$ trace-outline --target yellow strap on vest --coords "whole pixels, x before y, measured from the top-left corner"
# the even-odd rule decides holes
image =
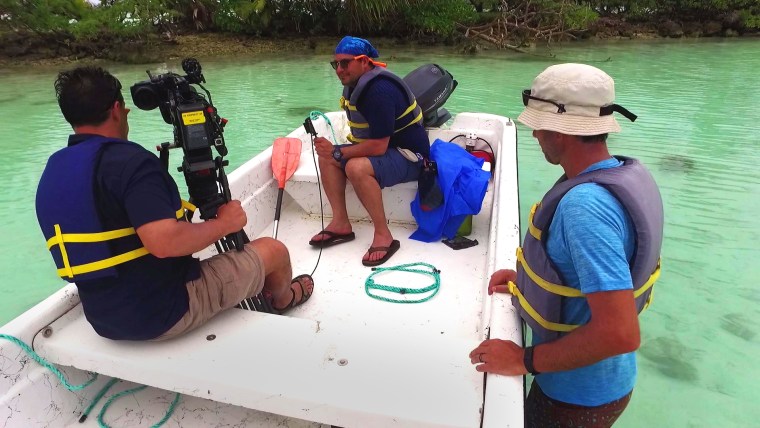
[[[54,225],[55,233],[54,237],[60,245],[60,249],[64,266],[63,272],[69,277],[73,279],[73,272],[71,267],[69,263],[68,256],[65,246],[63,244],[64,240],[63,235],[61,232],[60,225]],[[50,249],[50,244],[47,248]]]
[[[364,129],[369,128],[369,124],[365,122],[363,123],[348,121],[348,123],[349,127],[361,129]]]
[[[417,107],[417,104],[416,99],[410,106],[410,107],[405,110],[403,114],[396,118],[396,120],[398,120],[409,114]]]
[[[97,270],[105,269],[135,259],[144,255],[148,254],[148,251],[143,247],[103,260],[76,266],[71,266],[65,243],[87,243],[102,242],[120,238],[136,234],[135,229],[130,227],[111,231],[92,233],[83,233],[65,234],[61,233],[60,224],[54,225],[55,235],[47,241],[47,246],[49,251],[55,245],[59,246],[64,267],[57,270],[59,276],[63,278],[67,277],[73,279],[75,275],[87,273]]]
[[[579,325],[564,324],[551,322],[543,318],[528,302],[514,283],[510,281],[507,285],[508,287],[509,293],[517,297],[522,308],[540,325],[547,330],[565,332],[569,332],[579,327]]]
[[[544,328],[551,331],[569,332],[579,327],[581,325],[565,324],[551,322],[545,319],[533,308],[514,283],[510,281],[507,285],[509,293],[517,297],[521,306],[531,318]],[[659,277],[660,273],[660,264],[658,261],[658,266],[645,284],[638,290],[634,293],[634,297],[638,297],[653,285]],[[650,305],[653,299],[653,289],[640,313],[647,309]]]
[[[187,210],[191,212],[194,212],[197,208],[197,207],[188,201],[181,199],[181,205],[180,209],[177,210],[175,214],[177,219],[183,218],[185,214],[185,210]]]
[[[59,276],[63,277],[74,278],[74,275],[78,275],[108,268],[130,261],[150,253],[143,247],[106,259],[72,267],[64,243],[87,243],[102,242],[125,237],[136,234],[136,230],[132,227],[109,231],[92,233],[80,233],[62,234],[59,224],[54,225],[55,235],[47,241],[47,247],[49,251],[53,246],[58,245],[60,250],[64,267],[57,270]],[[185,210],[194,211],[198,208],[186,200],[181,200],[181,207],[175,212],[177,220],[185,216]]]
[[[356,107],[352,105],[351,105],[349,100],[342,96],[341,96],[339,100],[339,104],[341,109],[347,109],[352,111],[356,111]]]
[[[509,293],[517,297],[520,304],[527,314],[543,327],[548,330],[554,331],[567,332],[574,330],[578,325],[556,323],[548,321],[541,316],[530,304],[513,282],[507,283]],[[550,292],[568,297],[585,297],[580,291],[572,288],[549,283],[539,277],[526,265],[521,247],[517,251],[518,262],[522,264],[530,278],[540,286]],[[648,297],[647,300],[640,313],[647,309],[653,301],[653,285],[659,279],[661,268],[661,260],[660,258],[654,271],[645,284],[633,292],[634,298],[637,298],[651,288],[652,292]],[[557,292],[554,287],[572,290],[576,295],[570,295]],[[565,289],[560,291],[566,292]]]
[[[548,282],[536,274],[528,265],[526,261],[521,247],[518,247],[517,254],[518,263],[522,265],[526,273],[530,278],[532,280],[542,288],[548,292],[566,297],[585,297],[585,295],[578,290],[574,288]]]
[[[647,281],[644,285],[634,292],[634,298],[638,297],[649,289],[650,289],[651,287],[652,291],[647,298],[647,300],[641,311],[642,312],[648,308],[651,304],[653,300],[654,290],[653,286],[655,282],[659,279],[661,268],[661,259],[658,259],[657,265],[654,271]]]
[[[140,247],[140,248],[103,260],[72,267],[58,269],[58,275],[62,277],[68,277],[73,279],[74,275],[78,275],[108,268],[130,261],[143,256],[149,253],[144,247]],[[67,258],[64,258],[65,265],[68,266],[68,262]]]
[[[542,233],[541,229],[536,228],[533,223],[533,219],[535,214],[537,210],[540,206],[540,203],[537,203],[532,206],[529,216],[529,233],[536,239],[540,241],[541,239]]]
[[[348,134],[346,139],[354,144],[362,143],[363,142],[367,140],[355,137],[351,134]]]
[[[416,118],[406,125],[400,128],[395,130],[394,133],[397,133],[410,126],[418,122],[422,119],[423,115],[421,111],[420,113]]]
[[[116,239],[135,234],[134,228],[126,228],[110,231],[94,233],[86,233],[64,234],[60,233],[60,226],[56,224],[55,226],[56,234],[47,241],[47,248],[50,249],[55,245],[60,245],[64,243],[84,243],[101,242]]]

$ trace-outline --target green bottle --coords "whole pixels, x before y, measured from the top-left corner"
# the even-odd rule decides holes
[[[468,236],[471,234],[472,230],[472,215],[467,215],[464,220],[460,226],[456,234],[458,236]]]

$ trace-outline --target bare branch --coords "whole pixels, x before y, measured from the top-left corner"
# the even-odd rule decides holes
[[[524,52],[520,47],[532,41],[543,40],[549,43],[561,40],[574,39],[575,37],[565,26],[564,17],[571,5],[569,0],[555,0],[553,7],[546,7],[547,2],[536,4],[531,0],[522,0],[514,2],[501,1],[501,17],[489,23],[470,27],[457,23],[457,28],[462,31],[467,38],[478,38],[489,42],[500,48],[504,48]]]

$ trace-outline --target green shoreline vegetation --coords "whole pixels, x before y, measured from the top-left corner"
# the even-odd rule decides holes
[[[42,63],[56,64],[82,60],[105,60],[129,63],[143,63],[190,55],[203,56],[268,52],[308,48],[329,53],[328,46],[345,34],[387,39],[390,45],[411,43],[451,45],[464,52],[475,52],[484,48],[505,48],[521,51],[525,46],[589,39],[707,37],[757,35],[760,31],[760,3],[755,0],[609,0],[585,1],[555,0],[520,0],[516,2],[496,0],[90,0],[0,0],[0,66]]]

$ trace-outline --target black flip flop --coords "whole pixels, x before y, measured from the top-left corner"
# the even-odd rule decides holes
[[[317,234],[320,235],[328,235],[328,238],[321,240],[310,240],[309,245],[316,247],[326,248],[343,243],[351,241],[355,239],[355,233],[351,232],[347,234],[340,234],[327,230],[323,230]]]
[[[389,260],[393,254],[400,249],[400,242],[397,240],[393,240],[391,244],[387,247],[371,247],[367,250],[370,254],[376,252],[385,251],[386,253],[383,257],[377,260],[362,260],[362,265],[370,267],[378,266]]]

